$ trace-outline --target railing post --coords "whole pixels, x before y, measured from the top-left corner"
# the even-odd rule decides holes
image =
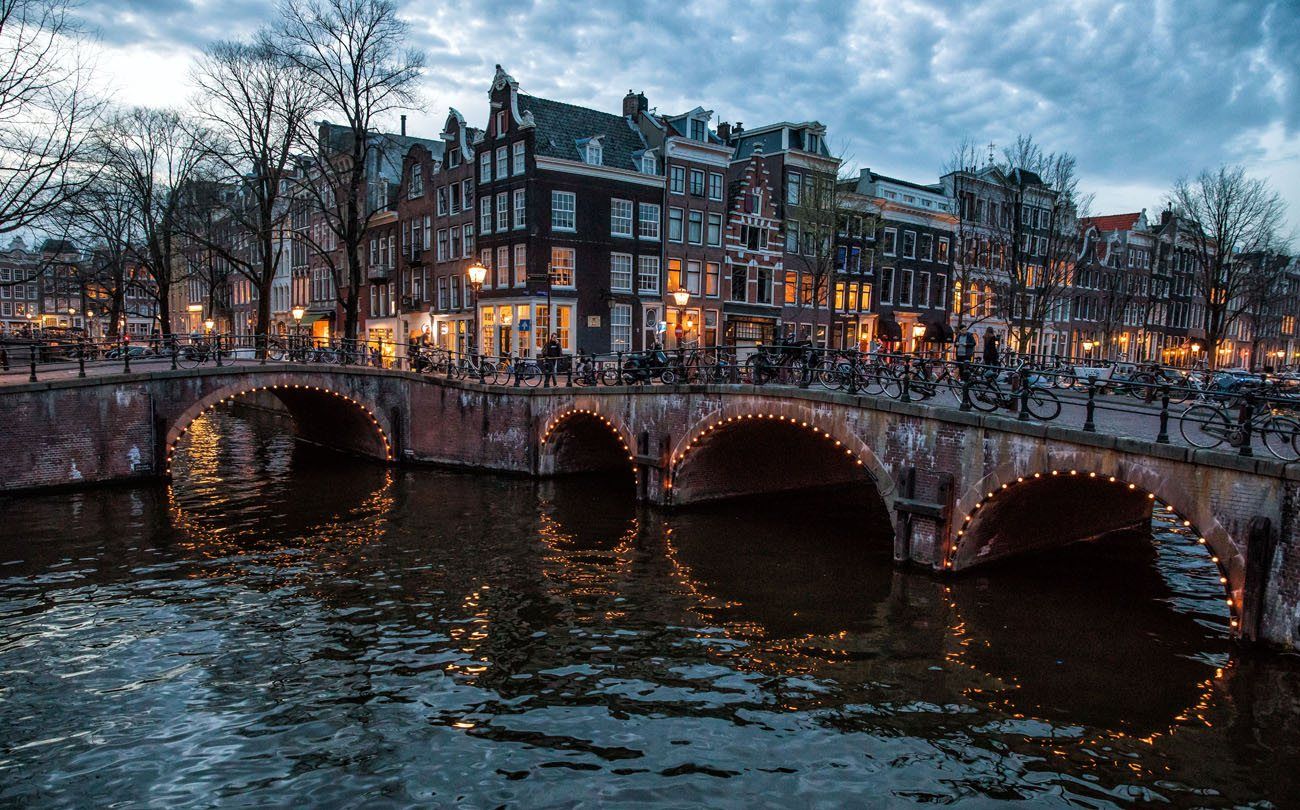
[[[216,358],[216,365],[220,368],[223,364],[221,345],[221,334],[216,334],[213,339],[214,350]]]
[[[29,382],[37,382],[37,348],[34,342],[30,347],[30,365]]]
[[[85,364],[86,344],[84,340],[81,340],[78,355],[78,377],[83,379],[86,375]]]
[[[1087,375],[1088,386],[1085,419],[1083,430],[1089,432],[1096,432],[1095,417],[1095,408],[1096,378],[1091,375]]]
[[[262,333],[255,337],[255,344],[259,357],[259,365],[266,365],[269,346],[266,333]]]
[[[851,396],[858,394],[858,372],[859,352],[852,352],[849,356],[849,369],[848,390]]]
[[[1018,372],[1020,385],[1019,396],[1019,408],[1018,421],[1029,421],[1031,417],[1028,404],[1029,399],[1030,371],[1026,368],[1022,367]]]
[[[973,404],[970,395],[971,386],[973,377],[970,363],[966,361],[959,362],[959,375],[962,381],[961,388],[961,402],[958,410],[970,412],[973,408]]]
[[[1243,404],[1240,410],[1239,423],[1241,430],[1241,442],[1238,455],[1248,457],[1253,455],[1252,438],[1252,424],[1255,408],[1253,396],[1248,395],[1244,397]]]
[[[568,358],[568,362],[566,364],[566,387],[573,387],[573,372],[574,366],[579,354],[575,352],[575,354]]]
[[[521,362],[521,358],[511,358],[511,366],[514,378],[513,387],[520,388],[521,381],[520,366]]]
[[[130,373],[130,343],[128,338],[123,344],[124,373]]]
[[[910,392],[911,362],[905,357],[903,361],[900,399],[905,402],[910,402]]]
[[[1167,384],[1161,386],[1161,404],[1159,432],[1155,442],[1166,444],[1170,443],[1170,439],[1168,431],[1170,395],[1169,387]]]
[[[177,339],[173,335],[170,346],[170,352],[171,370],[175,371],[178,367],[178,363],[179,345]]]

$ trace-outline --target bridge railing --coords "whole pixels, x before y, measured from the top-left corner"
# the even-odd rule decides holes
[[[383,368],[504,387],[676,386],[699,384],[782,387],[838,391],[964,411],[998,413],[1023,421],[1065,423],[1083,430],[1207,448],[1225,448],[1243,455],[1268,454],[1285,461],[1300,461],[1300,377],[1197,371],[1158,365],[1075,364],[1056,358],[1010,358],[998,365],[948,359],[932,354],[829,350],[802,344],[749,347],[722,346],[536,357],[493,356],[464,353],[422,344],[317,339],[312,337],[208,334],[149,340],[0,341],[0,379],[16,382],[137,370],[180,369],[227,365],[300,364]]]

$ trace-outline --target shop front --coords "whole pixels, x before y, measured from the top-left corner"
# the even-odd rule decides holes
[[[485,301],[480,301],[478,307],[480,336],[479,351],[490,356],[540,356],[550,333],[556,333],[564,354],[573,353],[572,337],[573,333],[574,304],[554,302],[550,305],[536,298],[523,298]]]

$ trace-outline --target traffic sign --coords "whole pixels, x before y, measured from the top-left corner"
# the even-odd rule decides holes
[[[519,332],[527,332],[531,331],[531,319],[520,319],[518,322],[518,328],[517,326]]]

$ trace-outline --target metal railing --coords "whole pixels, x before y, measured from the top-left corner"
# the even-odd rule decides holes
[[[1283,461],[1300,460],[1300,380],[1288,376],[1195,372],[1151,364],[1128,367],[1072,365],[1055,358],[1033,362],[1012,357],[1004,366],[945,359],[931,355],[830,350],[803,344],[741,348],[726,346],[534,357],[478,355],[419,344],[315,339],[308,336],[210,335],[139,341],[0,342],[0,381],[17,382],[105,373],[276,363],[382,368],[494,386],[522,388],[553,387],[727,385],[818,389],[966,411],[997,413],[1022,421],[1067,423],[1086,431],[1129,436],[1202,448],[1228,447],[1247,457],[1261,450]]]

